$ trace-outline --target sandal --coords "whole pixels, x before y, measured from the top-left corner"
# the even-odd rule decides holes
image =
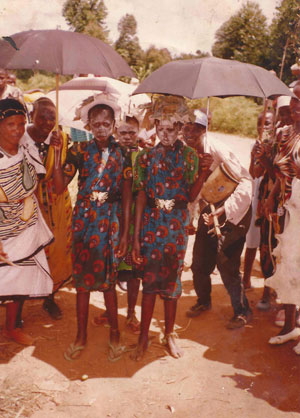
[[[72,342],[64,354],[64,358],[69,361],[75,360],[79,358],[81,355],[81,354],[85,347],[85,345],[81,345],[77,346],[73,343]]]
[[[235,316],[231,319],[227,325],[227,329],[237,329],[243,327],[247,324],[247,319],[246,315],[241,314],[236,316]]]
[[[126,324],[128,328],[132,331],[132,333],[136,335],[140,333],[140,324],[138,320],[135,315],[135,313],[134,313],[128,317],[126,321]]]
[[[113,346],[110,342],[109,345],[108,360],[111,362],[115,362],[121,359],[122,355],[127,352],[130,351],[132,351],[132,349],[128,348],[125,345]]]

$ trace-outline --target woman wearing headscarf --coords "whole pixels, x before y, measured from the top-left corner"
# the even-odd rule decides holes
[[[139,153],[136,159],[134,173],[134,189],[138,192],[136,202],[135,229],[132,256],[134,261],[137,265],[137,275],[142,278],[143,288],[141,330],[136,351],[132,355],[133,360],[140,360],[143,356],[148,347],[148,334],[157,294],[164,300],[165,324],[165,343],[173,357],[178,358],[182,356],[182,350],[177,346],[173,333],[176,315],[177,301],[182,292],[181,281],[181,276],[188,237],[189,213],[187,205],[190,199],[190,192],[198,173],[198,159],[194,150],[184,144],[177,138],[183,123],[188,122],[190,116],[183,98],[171,96],[160,96],[154,104],[152,118],[155,122],[156,133],[160,141],[154,148],[145,149]]]
[[[132,196],[132,175],[131,162],[126,160],[119,145],[112,136],[116,115],[120,109],[114,97],[103,93],[95,97],[87,98],[78,111],[78,117],[85,123],[85,127],[93,133],[94,138],[89,142],[72,146],[68,151],[63,172],[60,164],[54,164],[53,176],[57,193],[62,192],[78,170],[78,193],[73,215],[73,274],[77,295],[77,321],[78,329],[75,342],[71,344],[64,355],[67,360],[73,360],[79,357],[87,342],[87,327],[90,291],[103,291],[110,329],[109,360],[114,361],[119,359],[125,350],[124,346],[120,345],[120,336],[118,324],[118,309],[115,285],[117,277],[117,270],[121,257],[125,256],[128,244],[129,224]],[[57,134],[52,143],[61,151],[62,142]],[[56,156],[60,162],[60,152],[56,152]]]
[[[25,333],[19,328],[15,328],[16,318],[20,303],[24,296],[33,297],[44,297],[51,294],[53,285],[44,251],[44,247],[52,241],[52,235],[41,215],[34,193],[38,183],[38,174],[44,174],[45,170],[40,160],[37,159],[33,150],[20,145],[20,141],[24,133],[26,118],[26,111],[21,103],[13,99],[5,99],[0,101],[0,277],[0,303],[6,303],[7,314],[4,335],[20,344],[30,345],[34,342],[33,338]]]

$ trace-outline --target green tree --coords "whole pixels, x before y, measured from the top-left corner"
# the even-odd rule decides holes
[[[122,56],[133,69],[136,69],[143,65],[144,53],[139,43],[139,40],[136,34],[137,32],[137,24],[136,20],[134,16],[130,14],[127,14],[121,18],[118,24],[119,37],[115,43],[115,48],[118,53]]]
[[[176,61],[178,58],[179,60],[194,59],[208,57],[211,55],[208,53],[202,52],[201,50],[197,50],[195,54],[189,53],[182,53],[178,56],[175,57]]]
[[[270,26],[270,45],[269,49],[270,61],[270,67],[275,70],[282,80],[289,83],[292,79],[292,76],[290,70],[290,66],[294,64],[300,57],[300,4],[299,0],[282,0],[280,5],[276,7],[276,14]]]
[[[68,24],[74,31],[87,34],[97,38],[108,43],[108,36],[109,32],[106,26],[105,21],[107,14],[107,9],[103,0],[68,0],[64,3],[62,12]]]
[[[267,20],[257,3],[248,0],[247,3],[240,8],[238,12],[231,17],[218,29],[215,35],[216,41],[211,49],[214,56],[227,59],[234,59],[239,61],[246,62],[265,67],[269,64],[265,52],[268,45],[268,29]]]
[[[135,70],[140,81],[141,81],[148,76],[154,71],[163,65],[171,61],[172,57],[168,49],[164,48],[159,49],[152,45],[144,52],[144,57],[143,62],[139,66],[135,68]]]

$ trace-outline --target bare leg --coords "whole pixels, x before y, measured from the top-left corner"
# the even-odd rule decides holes
[[[128,280],[128,291],[127,295],[128,305],[128,313],[127,318],[131,317],[129,316],[133,314],[134,314],[138,296],[140,281],[139,279],[133,277]]]
[[[108,321],[110,326],[110,344],[113,346],[118,346],[119,344],[120,336],[118,324],[118,309],[117,296],[115,288],[113,288],[109,290],[104,292],[104,297],[106,309],[108,317]]]
[[[164,301],[165,319],[165,337],[167,345],[169,349],[170,353],[174,358],[178,358],[183,356],[183,350],[180,349],[176,344],[175,339],[173,333],[176,315],[177,303],[177,299],[165,299]]]
[[[79,292],[81,293],[77,293],[77,334],[75,342],[75,346],[82,346],[86,345],[87,337],[87,324],[88,320],[89,306],[90,292]]]
[[[140,282],[137,278],[131,277],[127,282],[127,296],[128,304],[127,319],[126,324],[127,322],[127,327],[135,334],[139,334],[140,330],[140,324],[136,317],[135,312],[135,308],[137,300],[139,290],[139,286]]]
[[[255,248],[246,248],[244,262],[244,269],[243,280],[244,288],[248,290],[251,286],[251,275],[252,269],[256,254],[257,249]]]
[[[79,358],[82,352],[85,347],[87,340],[87,328],[89,308],[90,292],[78,292],[76,296],[77,321],[77,334],[74,344],[72,342],[64,354],[65,359],[69,361],[74,360]]]
[[[143,294],[142,303],[141,327],[141,331],[139,337],[137,349],[132,353],[131,358],[134,360],[139,361],[147,350],[148,346],[148,335],[154,308],[156,298],[156,294]]]
[[[284,326],[280,332],[279,335],[283,335],[288,333],[292,331],[295,328],[296,324],[296,305],[286,304],[284,304],[283,307],[285,311],[285,322]]]
[[[20,328],[16,328],[16,320],[18,312],[20,305],[20,300],[15,300],[15,301],[6,305],[6,328],[3,332],[6,337],[11,339],[20,344],[27,345],[31,345],[34,343],[34,339],[29,335],[23,332]]]
[[[20,303],[19,301],[14,301],[14,302],[6,304],[6,329],[7,331],[11,331],[16,328],[15,327],[17,315],[19,309]]]

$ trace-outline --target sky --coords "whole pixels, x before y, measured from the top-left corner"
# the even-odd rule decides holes
[[[216,30],[245,4],[247,0],[152,0],[148,1],[142,0],[104,0],[108,13],[106,21],[110,38],[114,42],[118,37],[117,25],[120,19],[127,13],[135,15],[138,26],[138,35],[141,47],[145,49],[152,45],[161,48],[167,47],[173,54],[186,53],[194,53],[198,50],[210,53]],[[62,6],[66,0],[0,0],[0,36],[8,36],[21,31],[32,29],[54,29],[58,27],[64,30],[70,29],[62,15]],[[269,24],[273,18],[276,6],[280,0],[259,0],[258,2]]]

